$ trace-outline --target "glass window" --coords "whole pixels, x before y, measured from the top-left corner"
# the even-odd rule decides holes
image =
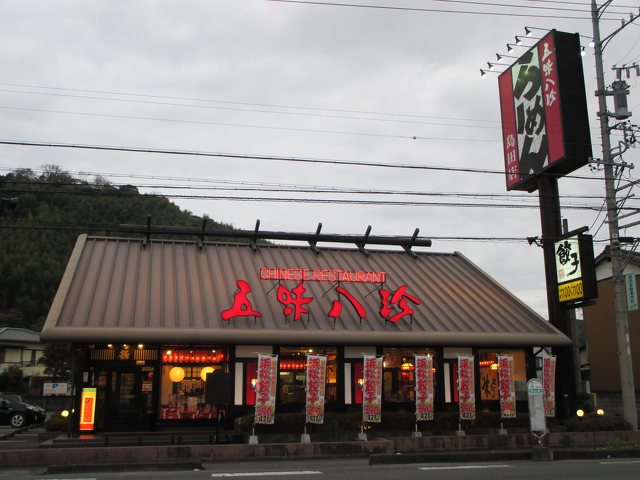
[[[388,402],[410,402],[415,401],[415,360],[414,355],[425,355],[430,354],[433,358],[434,371],[437,367],[435,350],[428,348],[415,349],[401,348],[386,348],[383,350],[384,356],[383,395],[383,401]],[[437,387],[435,372],[434,373],[434,392]]]
[[[481,400],[499,400],[499,385],[497,355],[513,356],[514,374],[513,372],[517,400],[526,400],[527,396],[526,383],[527,383],[526,362],[526,358],[524,350],[502,350],[498,351],[486,350],[479,350],[479,357],[480,384],[481,396]]]
[[[164,420],[176,420],[206,418],[215,418],[215,409],[205,401],[206,374],[223,368],[226,357],[224,349],[207,347],[209,348],[178,349],[164,348],[162,356],[163,363],[162,368],[160,405],[160,418]]]
[[[305,403],[306,383],[306,354],[313,354],[325,355],[327,358],[327,364],[325,398],[325,402],[335,402],[337,397],[337,349],[334,347],[281,347],[279,355],[279,398],[281,403]]]

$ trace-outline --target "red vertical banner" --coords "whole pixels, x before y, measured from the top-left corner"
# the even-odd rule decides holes
[[[324,420],[325,393],[326,381],[326,372],[327,360],[326,356],[316,355],[307,355],[306,388],[306,423],[322,424]]]
[[[415,355],[415,376],[416,408],[416,421],[428,421],[434,419],[434,394],[433,371],[433,357],[430,355]]]
[[[474,355],[458,355],[458,380],[459,402],[459,410],[460,420],[475,420],[475,392],[474,369]]]
[[[555,382],[556,360],[556,356],[543,356],[543,402],[546,417],[554,417],[556,408],[555,389]]]
[[[363,423],[381,423],[382,383],[383,357],[378,357],[374,355],[364,355],[363,376]]]
[[[498,362],[499,386],[499,398],[500,402],[501,418],[516,418],[516,400],[514,376],[513,356],[502,356],[498,355]]]
[[[559,93],[559,87],[555,44],[553,32],[549,32],[537,45],[540,65],[540,70],[542,77],[542,91],[543,95],[548,143],[549,165],[565,157],[564,137],[561,107],[561,99]]]
[[[255,408],[255,424],[273,424],[275,419],[275,410],[277,379],[277,369],[278,355],[259,355],[258,360]]]
[[[517,140],[517,132],[515,111],[513,94],[512,75],[511,68],[500,75],[499,80],[499,89],[502,119],[503,141],[503,148],[505,167],[507,191],[513,186],[521,181],[521,174],[519,164],[519,154]]]

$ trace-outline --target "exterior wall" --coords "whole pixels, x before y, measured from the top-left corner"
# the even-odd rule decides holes
[[[620,379],[617,349],[615,318],[611,277],[611,273],[609,269],[609,278],[598,282],[599,297],[596,304],[583,309],[588,352],[588,358],[591,368],[591,391],[595,393],[604,392],[620,392]],[[629,312],[628,319],[635,387],[637,392],[640,387],[640,310]],[[604,261],[600,269],[603,277],[611,263]],[[631,269],[627,269],[626,273],[632,273]],[[640,269],[634,268],[640,274]]]

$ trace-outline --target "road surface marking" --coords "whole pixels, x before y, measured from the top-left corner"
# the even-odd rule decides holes
[[[636,463],[640,463],[640,460],[625,460],[627,461],[621,460],[619,461],[613,460],[609,461],[604,461],[599,463],[603,465],[614,464],[623,464],[632,463],[630,464]]]
[[[425,467],[420,467],[419,470],[452,470],[473,469],[478,469],[501,468],[510,468],[510,465],[502,464],[495,464],[493,465],[473,465],[451,466]]]
[[[229,477],[233,477],[274,476],[297,475],[304,475],[323,474],[319,471],[281,471],[279,472],[252,472],[230,473],[217,473],[211,474],[211,477],[216,478]]]

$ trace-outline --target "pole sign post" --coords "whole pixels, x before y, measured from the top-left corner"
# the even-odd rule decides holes
[[[527,383],[528,401],[530,425],[531,433],[540,439],[546,432],[546,420],[543,396],[543,386],[541,381],[536,378],[532,378]]]

